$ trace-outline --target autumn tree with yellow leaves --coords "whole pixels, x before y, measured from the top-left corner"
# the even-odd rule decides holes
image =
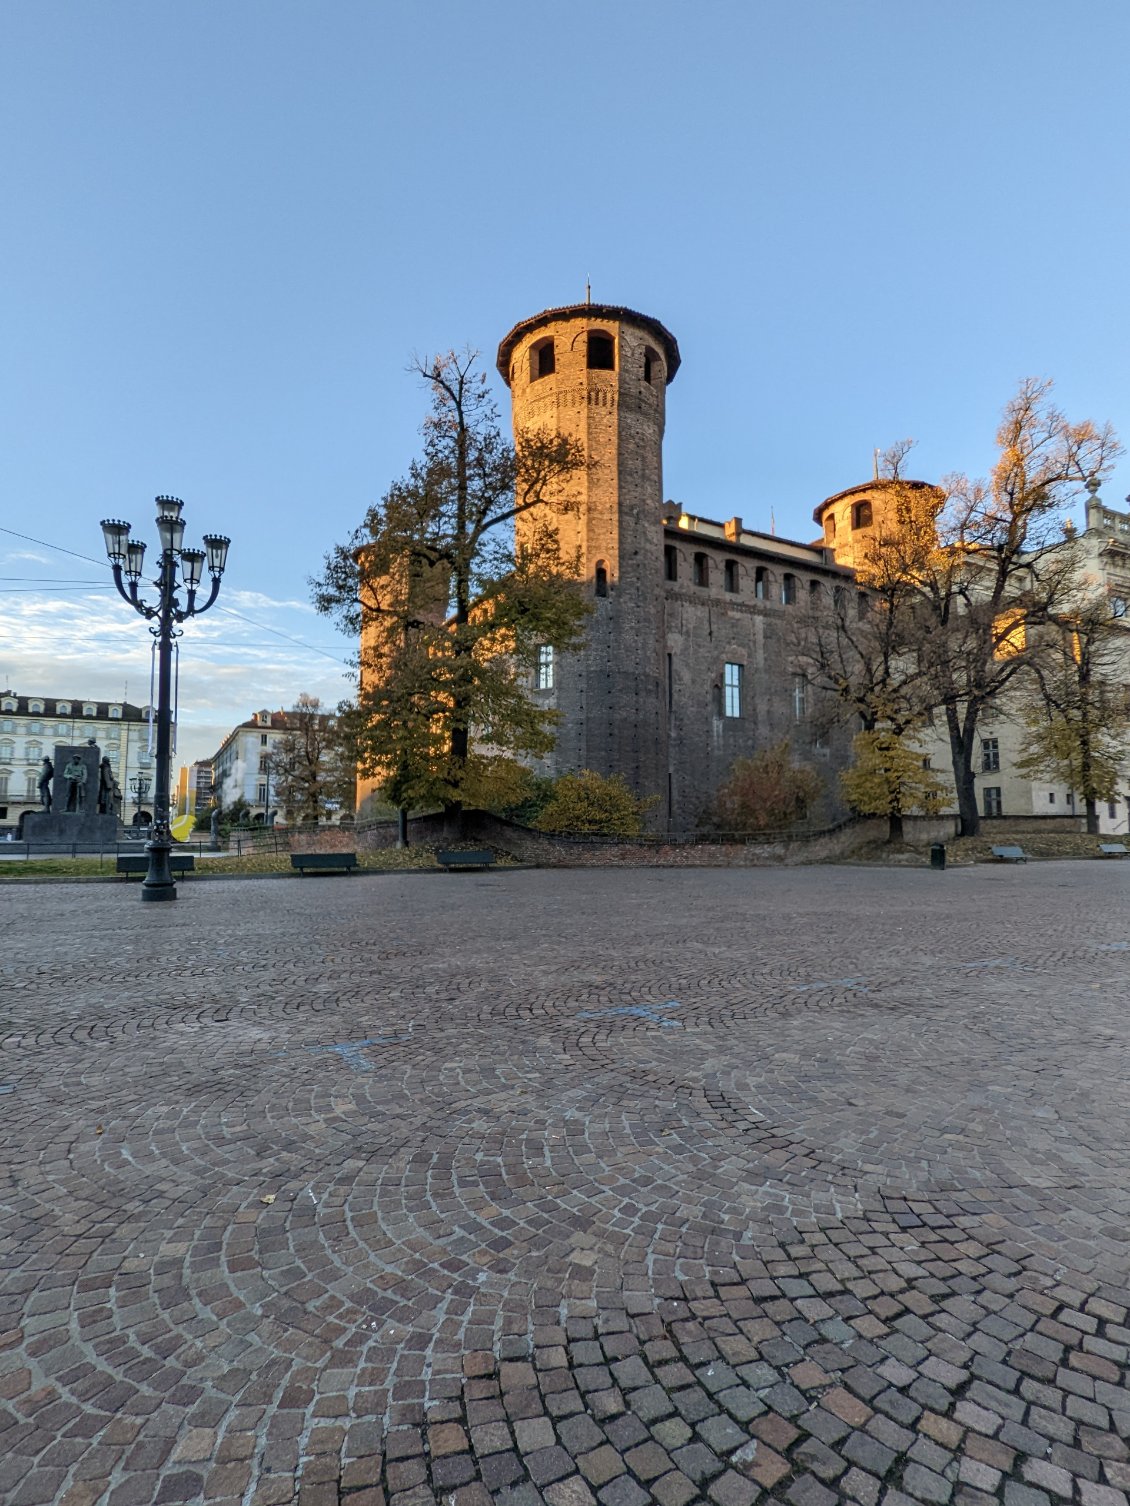
[[[496,407],[472,351],[415,364],[431,398],[420,457],[369,511],[348,540],[327,553],[321,574],[311,582],[315,607],[360,639],[357,696],[344,718],[363,775],[378,779],[387,798],[397,806],[442,804],[452,833],[458,831],[463,807],[473,805],[482,789],[495,786],[515,756],[542,755],[553,747],[555,713],[534,704],[522,680],[543,646],[564,650],[580,643],[588,608],[576,584],[577,563],[562,557],[550,507],[568,508],[568,480],[584,462],[578,444],[550,431],[527,433],[513,446],[501,434]],[[513,523],[526,516],[522,545],[515,545]]]

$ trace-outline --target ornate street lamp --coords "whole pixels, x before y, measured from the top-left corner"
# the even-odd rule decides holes
[[[150,866],[140,891],[143,901],[176,900],[176,888],[169,865],[172,840],[169,824],[171,737],[171,667],[173,638],[180,636],[179,624],[209,609],[217,598],[231,540],[222,535],[204,535],[205,550],[183,547],[185,524],[181,514],[184,504],[177,498],[158,496],[156,521],[161,547],[159,572],[153,583],[158,589],[158,603],[153,607],[140,598],[138,589],[144,569],[145,542],[130,538],[130,524],[117,520],[103,520],[101,526],[118,593],[147,620],[158,647],[157,735],[153,826],[147,848]],[[206,563],[211,577],[211,592],[200,606],[195,599]],[[182,586],[187,596],[182,608],[177,591]]]
[[[148,777],[142,774],[136,774],[129,779],[129,786],[136,799],[136,812],[135,825],[141,826],[141,809],[143,801],[149,792],[151,783]]]

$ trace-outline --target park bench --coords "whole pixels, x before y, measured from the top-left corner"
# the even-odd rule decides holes
[[[149,859],[147,855],[118,855],[116,861],[116,870],[118,874],[126,876],[134,875],[145,876],[149,869]],[[195,855],[171,853],[169,859],[171,873],[183,875],[195,871]]]
[[[350,872],[358,866],[357,855],[352,852],[321,852],[317,853],[291,853],[291,866],[304,876],[308,870],[321,871],[341,871]]]
[[[1099,850],[1100,854],[1105,857],[1117,857],[1119,858],[1127,856],[1128,852],[1127,846],[1123,843],[1099,843]]]
[[[476,850],[437,851],[437,862],[449,871],[457,869],[486,868],[495,863],[494,854],[489,850]]]
[[[1027,856],[1021,847],[1013,845],[992,846],[992,856],[999,861],[1008,862],[1027,862]]]

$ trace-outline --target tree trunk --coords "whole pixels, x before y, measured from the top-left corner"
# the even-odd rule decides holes
[[[444,809],[443,840],[448,841],[459,841],[464,839],[466,835],[464,808],[461,801],[452,801],[445,804]]]
[[[968,711],[965,726],[958,718],[956,707],[946,706],[946,712],[959,817],[959,836],[977,836],[980,828],[980,816],[977,808],[975,778],[972,768],[972,747],[975,718],[970,722]]]
[[[1096,836],[1100,834],[1099,820],[1097,802],[1093,797],[1085,798],[1086,828],[1087,834]]]
[[[889,816],[888,844],[901,843],[904,838],[903,816],[901,811],[890,811]]]

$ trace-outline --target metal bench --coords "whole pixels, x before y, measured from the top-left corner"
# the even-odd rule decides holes
[[[1013,845],[992,846],[992,856],[999,861],[1010,862],[1027,862],[1027,856],[1021,847]]]
[[[116,870],[118,874],[126,876],[134,875],[145,876],[149,869],[149,859],[147,855],[118,855],[116,861]],[[171,853],[169,859],[171,873],[184,875],[195,871],[195,855]]]
[[[1119,858],[1127,856],[1128,852],[1127,846],[1123,843],[1099,843],[1099,851],[1102,856]]]
[[[436,857],[439,864],[449,871],[456,869],[487,868],[495,862],[494,854],[489,850],[476,850],[437,851]]]
[[[339,871],[352,872],[358,865],[357,855],[352,852],[321,852],[317,853],[291,853],[291,866],[304,876],[308,870],[321,871]]]

